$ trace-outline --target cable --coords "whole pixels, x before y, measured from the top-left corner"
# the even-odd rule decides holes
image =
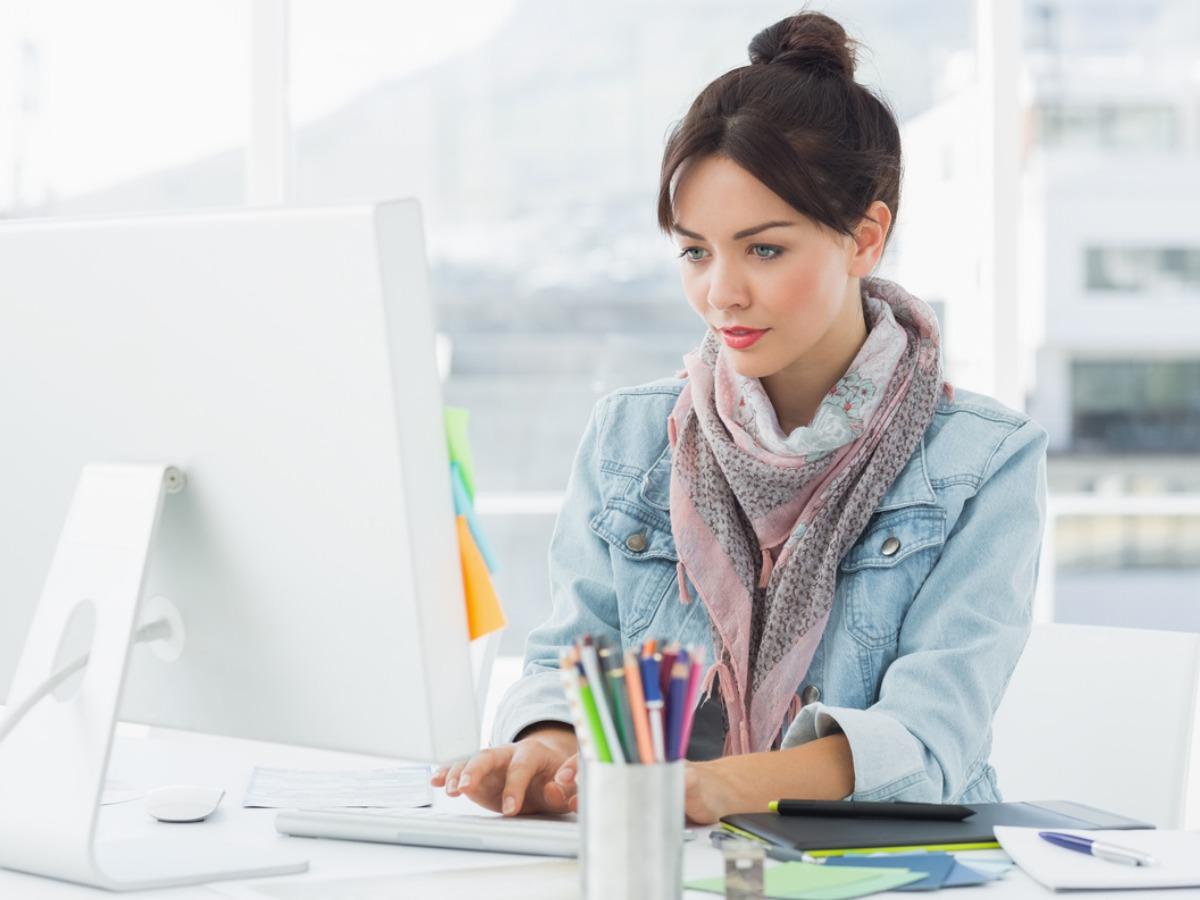
[[[70,662],[45,680],[21,702],[14,707],[0,724],[0,742],[3,742],[24,717],[43,699],[50,694],[69,678],[86,667],[89,661],[90,653],[85,653]],[[171,623],[165,618],[158,618],[139,627],[134,633],[133,644],[169,639],[172,633]]]

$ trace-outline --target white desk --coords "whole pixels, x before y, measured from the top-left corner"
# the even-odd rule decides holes
[[[392,876],[397,878],[395,897],[405,897],[402,876],[428,872],[539,862],[545,858],[278,836],[273,827],[275,810],[241,808],[240,803],[249,773],[254,764],[305,768],[387,765],[392,761],[220,738],[122,727],[115,745],[109,778],[144,789],[176,782],[201,783],[224,787],[227,792],[219,810],[203,824],[169,825],[155,822],[146,815],[139,799],[102,808],[99,825],[103,838],[165,832],[185,843],[210,839],[233,840],[244,846],[286,844],[311,862],[308,874],[144,892],[128,896],[177,900],[255,897],[255,884]],[[0,897],[26,900],[118,896],[94,889],[0,869]],[[1008,898],[1054,895],[1014,869],[1005,879],[963,891],[960,900],[1004,900]],[[689,844],[685,852],[685,871],[688,878],[718,875],[723,869],[721,854],[702,838]],[[1169,896],[1160,892],[1122,892],[1120,898],[1140,897],[1168,900],[1200,896],[1200,891],[1173,891]],[[448,799],[439,792],[436,807],[448,809],[476,809],[464,798]],[[531,883],[524,895],[532,900],[548,896]],[[687,898],[713,898],[718,895],[687,891]],[[891,892],[890,897],[914,895]]]

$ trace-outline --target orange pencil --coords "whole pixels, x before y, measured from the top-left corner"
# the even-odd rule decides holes
[[[626,683],[638,751],[642,763],[648,764],[654,762],[654,756],[639,664],[634,651],[625,651],[625,663]]]

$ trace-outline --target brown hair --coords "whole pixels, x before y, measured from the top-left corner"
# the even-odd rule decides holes
[[[710,156],[724,156],[741,166],[803,215],[839,233],[851,236],[873,201],[882,200],[891,210],[894,224],[898,211],[901,169],[900,135],[893,113],[884,100],[854,80],[856,42],[848,38],[841,24],[824,14],[804,11],[779,21],[758,33],[748,45],[750,64],[726,72],[703,89],[669,135],[663,155],[658,202],[658,225],[670,235],[674,226],[673,179],[686,162]]]

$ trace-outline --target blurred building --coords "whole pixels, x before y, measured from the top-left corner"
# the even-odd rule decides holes
[[[1019,296],[1006,299],[1017,305],[1022,339],[1013,361],[1026,387],[1028,411],[1049,430],[1052,531],[1047,562],[1056,566],[1055,607],[1058,620],[1200,629],[1200,215],[1200,63],[1200,8],[1192,3],[1123,4],[1111,17],[1097,15],[1099,3],[1026,3],[1026,47],[1022,67],[1022,136]],[[911,211],[901,208],[896,265],[901,281],[942,305],[950,377],[970,386],[984,375],[973,349],[990,322],[979,289],[979,264],[969,242],[947,243],[955,227],[971,234],[973,197],[979,183],[973,60],[962,56],[943,72],[940,101],[905,125],[905,195],[919,198]]]

